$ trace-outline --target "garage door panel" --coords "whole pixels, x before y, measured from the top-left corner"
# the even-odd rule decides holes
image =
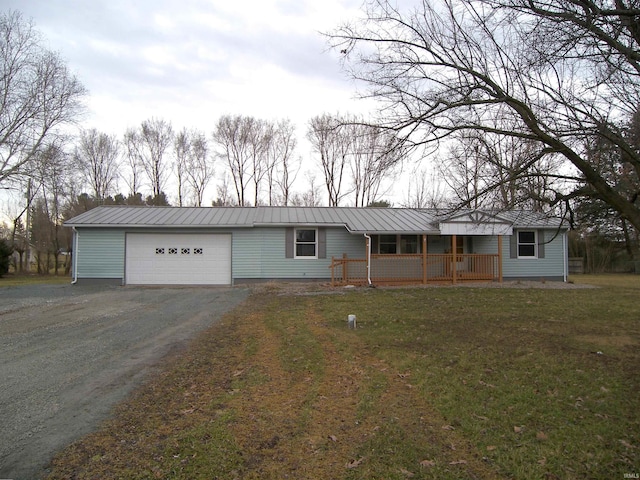
[[[126,284],[152,284],[227,285],[231,283],[231,234],[159,234],[129,233],[126,238]]]

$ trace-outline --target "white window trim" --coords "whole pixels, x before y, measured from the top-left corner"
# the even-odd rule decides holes
[[[516,233],[516,250],[518,259],[529,260],[534,260],[538,258],[538,232],[535,230],[518,230]],[[520,234],[525,232],[533,232],[534,236],[533,247],[534,245],[534,256],[520,256]],[[529,243],[524,243],[521,245],[532,245]]]
[[[294,228],[294,236],[293,240],[294,242],[293,246],[294,254],[294,259],[318,259],[318,229],[309,227],[305,228],[306,227]],[[315,242],[313,242],[315,255],[313,256],[297,256],[297,247],[298,243],[297,238],[297,230],[311,230],[315,231]],[[313,244],[310,242],[301,242],[300,245],[308,245]]]

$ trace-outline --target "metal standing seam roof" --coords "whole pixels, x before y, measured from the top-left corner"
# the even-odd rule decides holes
[[[438,224],[450,218],[453,222],[465,212],[458,211],[452,215],[447,215],[442,212],[426,209],[363,208],[341,207],[161,207],[139,206],[100,206],[79,215],[65,222],[65,226],[76,227],[105,227],[150,228],[154,227],[175,228],[247,228],[261,226],[344,226],[350,233],[374,233],[439,234]],[[507,221],[518,227],[525,228],[557,227],[561,225],[560,219],[551,219],[541,214],[522,211],[505,211],[492,214],[499,221]]]
[[[550,216],[545,213],[522,210],[506,210],[494,211],[486,210],[479,212],[495,219],[497,223],[507,223],[512,225],[517,228],[559,228],[563,227],[563,222],[561,218]],[[452,214],[445,214],[439,213],[438,218],[438,222],[457,221],[463,221],[466,217],[475,212],[471,209],[461,209]]]
[[[254,213],[244,209],[238,209],[231,207],[160,207],[138,206],[100,206],[65,221],[65,226],[78,227],[167,227],[171,228],[188,227],[200,228],[205,227],[249,227],[253,226]]]
[[[557,217],[551,217],[542,213],[522,210],[512,210],[498,213],[502,218],[506,219],[515,225],[521,228],[566,228],[562,219]]]

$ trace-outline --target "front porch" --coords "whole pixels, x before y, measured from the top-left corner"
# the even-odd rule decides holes
[[[332,257],[330,268],[332,286],[376,284],[374,285],[401,285],[439,283],[455,283],[473,281],[495,281],[502,282],[502,237],[498,235],[498,252],[494,254],[458,253],[441,253],[433,254],[427,253],[426,235],[422,237],[422,253],[408,254],[403,253],[391,254],[369,253],[371,249],[370,240],[367,238],[367,253],[365,258],[348,258],[346,254],[339,258]],[[457,252],[456,245],[460,245],[455,235],[451,235],[452,251]]]

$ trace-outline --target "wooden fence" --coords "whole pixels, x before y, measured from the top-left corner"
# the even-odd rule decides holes
[[[372,284],[380,285],[425,284],[430,282],[439,283],[454,283],[466,281],[502,281],[501,268],[498,254],[417,254],[383,255],[371,255],[369,266],[366,259],[350,259],[345,255],[341,258],[332,257],[331,270],[332,285],[367,285],[370,278]]]

